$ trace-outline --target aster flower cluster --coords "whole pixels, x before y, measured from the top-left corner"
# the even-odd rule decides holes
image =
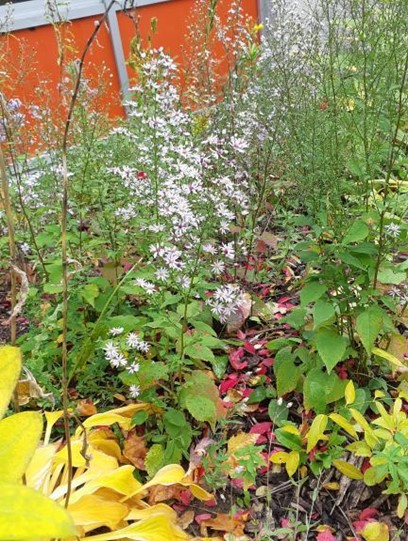
[[[145,354],[149,352],[150,347],[148,343],[141,338],[138,334],[134,332],[124,333],[124,328],[120,327],[112,327],[109,332],[112,338],[106,342],[103,348],[105,357],[112,367],[116,369],[122,369],[129,374],[137,374],[140,369],[140,365],[138,361],[142,359]],[[136,398],[140,393],[140,385],[132,384],[129,389],[131,398]]]
[[[149,283],[135,283],[149,295],[156,291],[159,284],[170,281],[179,288],[188,290],[198,263],[197,257],[209,264],[204,266],[215,276],[221,276],[242,252],[240,243],[229,241],[231,227],[250,213],[250,190],[245,155],[249,146],[249,134],[221,132],[212,137],[207,130],[194,136],[195,115],[181,108],[179,92],[176,88],[177,66],[160,48],[141,54],[139,69],[139,84],[133,88],[134,99],[127,103],[130,120],[128,124],[113,130],[113,136],[132,146],[127,165],[110,167],[107,172],[122,182],[124,200],[115,212],[127,223],[128,230],[142,231],[147,249],[146,257],[154,269]],[[244,127],[244,118],[239,126]]]
[[[218,318],[221,323],[226,323],[232,316],[236,315],[245,302],[244,294],[240,288],[233,284],[228,284],[218,288],[214,293],[212,297],[207,300],[207,302],[214,316]]]

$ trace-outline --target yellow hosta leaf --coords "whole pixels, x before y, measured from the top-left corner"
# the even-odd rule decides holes
[[[189,488],[194,496],[202,500],[209,500],[213,498],[213,496],[198,485],[191,481],[189,477],[187,477],[185,471],[181,466],[175,464],[173,465],[168,465],[160,469],[152,479],[129,495],[129,498],[139,493],[143,492],[150,487],[158,485],[168,486],[178,484]]]
[[[112,530],[116,529],[129,513],[128,507],[124,504],[118,502],[106,500],[95,495],[85,495],[67,508],[76,526],[79,530],[80,536],[99,527],[106,526]]]
[[[9,403],[21,370],[21,354],[18,348],[10,346],[2,346],[0,349],[0,420],[3,416]]]
[[[291,451],[289,454],[285,464],[286,470],[290,478],[291,477],[295,474],[299,465],[300,460],[300,456],[298,451]]]
[[[117,459],[93,448],[89,443],[87,453],[91,457],[90,464],[90,469],[99,470],[100,472],[109,471],[115,469],[118,465]],[[82,467],[86,466],[86,460],[83,454],[84,445],[82,440],[74,440],[71,442],[72,460],[73,467]],[[65,446],[56,454],[55,463],[68,463],[68,454],[67,447]]]
[[[307,436],[308,443],[307,444],[307,451],[308,453],[315,447],[319,440],[324,439],[324,432],[327,426],[328,421],[328,417],[326,415],[320,414],[315,417],[309,430]]]
[[[117,531],[93,536],[87,536],[85,541],[107,541],[123,539],[129,539],[135,541],[182,541],[190,539],[188,534],[187,534],[165,515],[156,515],[134,523],[129,526]]]
[[[41,414],[34,412],[22,412],[0,420],[0,482],[7,482],[20,481],[39,443],[42,432],[42,418]]]
[[[35,452],[25,472],[26,482],[28,486],[40,491],[44,491],[45,494],[49,491],[45,489],[44,485],[50,474],[53,464],[53,459],[58,449],[59,443],[55,443],[44,446],[38,447]]]
[[[345,388],[345,396],[346,404],[348,405],[352,404],[355,400],[356,395],[355,390],[355,388],[352,380],[350,380],[347,384]]]
[[[148,507],[144,509],[132,509],[127,516],[125,520],[140,520],[159,515],[163,516],[167,515],[169,519],[173,521],[177,521],[177,514],[170,506],[160,503],[155,505]]]
[[[50,439],[51,433],[51,431],[56,422],[62,417],[64,412],[61,410],[57,411],[49,412],[45,412],[46,422],[47,422],[46,427],[46,429],[44,437],[44,445],[48,445]]]
[[[79,498],[95,492],[101,488],[109,488],[120,494],[127,497],[144,490],[144,487],[134,478],[133,473],[135,469],[132,465],[125,465],[111,471],[90,479],[84,486],[72,495],[72,501],[78,501]]]
[[[66,510],[53,501],[32,489],[23,485],[17,485],[6,483],[0,483],[0,541],[29,540],[43,538],[63,538],[76,535],[75,528],[72,520]]]
[[[355,439],[358,439],[358,436],[354,428],[349,421],[339,414],[335,413],[333,413],[329,415],[330,419],[340,426],[342,428]]]
[[[95,414],[88,418],[82,423],[85,428],[91,428],[95,426],[109,426],[113,424],[117,423],[126,430],[130,429],[131,421],[131,417],[126,417],[116,413],[112,413],[111,411],[107,411],[107,412]],[[82,429],[77,429],[80,431]]]
[[[130,405],[118,408],[102,413],[98,413],[86,419],[83,423],[83,427],[90,428],[96,426],[109,426],[115,423],[120,424],[123,428],[128,429],[130,426],[132,418],[136,412],[143,410],[153,413],[159,413],[161,409],[146,403],[141,403],[139,404],[130,404]],[[79,428],[77,432],[81,433],[81,428]]]
[[[405,369],[408,366],[403,363],[396,357],[392,354],[379,348],[376,347],[371,350],[372,354],[373,354],[382,358],[386,360],[392,364],[393,365],[401,368],[401,367]]]
[[[289,453],[285,452],[281,451],[283,452],[277,452],[270,456],[270,461],[275,464],[282,464],[287,462],[289,455]]]
[[[385,523],[381,523],[376,521],[377,522],[370,522],[366,524],[362,530],[358,532],[364,539],[366,541],[389,541],[389,528]]]
[[[341,473],[347,477],[352,478],[350,479],[360,480],[364,477],[360,470],[355,466],[346,461],[342,460],[333,460],[333,464]]]
[[[183,481],[179,483],[183,486],[188,487],[189,487],[191,492],[193,496],[200,500],[205,501],[211,500],[215,497],[198,485],[190,481],[186,480]]]

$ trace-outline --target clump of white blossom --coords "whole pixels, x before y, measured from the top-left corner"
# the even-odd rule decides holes
[[[140,369],[140,362],[149,351],[150,347],[149,343],[144,340],[138,333],[134,332],[125,333],[123,327],[113,327],[108,331],[112,338],[105,342],[103,349],[105,358],[114,369],[121,369],[131,375],[137,374]],[[129,388],[129,393],[132,398],[137,398],[140,393],[140,385],[132,384]]]

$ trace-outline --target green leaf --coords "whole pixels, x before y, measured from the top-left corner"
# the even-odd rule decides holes
[[[311,369],[306,376],[303,387],[304,402],[304,406],[307,411],[312,409],[317,413],[321,413],[325,411],[326,407],[326,398],[324,390],[328,379],[328,374],[319,368]]]
[[[358,242],[363,240],[368,236],[369,232],[369,228],[364,222],[360,220],[356,220],[351,226],[347,232],[343,240],[342,244],[345,245],[355,242]]]
[[[304,306],[310,303],[317,301],[327,290],[326,286],[316,281],[311,281],[305,285],[305,287],[301,290],[300,295],[301,305]]]
[[[164,459],[164,451],[163,447],[159,444],[154,444],[149,450],[144,460],[144,463],[149,476],[149,477],[153,477],[157,472],[163,465]]]
[[[182,427],[186,425],[186,420],[185,415],[181,412],[173,408],[169,408],[167,412],[165,414],[163,418],[166,424],[169,423],[178,427]]]
[[[18,348],[10,346],[2,346],[0,349],[0,418],[2,418],[10,401],[13,391],[18,379],[21,369],[21,354]]]
[[[376,339],[378,336],[383,324],[383,317],[380,309],[375,306],[371,306],[359,315],[356,320],[356,330],[368,355],[370,356]]]
[[[325,365],[329,373],[343,357],[344,353],[345,353],[348,341],[345,337],[339,335],[334,328],[321,328],[316,332],[314,339],[317,350]]]
[[[295,365],[294,361],[292,359],[288,359],[283,362],[279,363],[279,365],[274,369],[276,377],[277,383],[277,392],[278,396],[282,396],[293,390],[297,387],[298,382],[301,375],[301,371],[299,367]]]
[[[22,412],[0,420],[0,482],[16,482],[20,481],[39,443],[42,432],[43,423],[41,414],[34,412]]]
[[[76,535],[76,530],[69,513],[55,502],[32,489],[25,486],[6,483],[0,483],[0,541],[29,540],[43,538],[64,538]]]
[[[292,310],[289,315],[282,319],[281,321],[285,323],[287,323],[292,327],[296,329],[300,329],[305,323],[306,312],[307,314],[306,308],[303,308],[299,307]]]
[[[198,343],[191,344],[186,347],[184,351],[186,355],[195,360],[207,361],[208,362],[213,363],[215,359],[212,350],[206,346],[202,345],[201,343],[197,342]]]
[[[196,396],[188,395],[186,399],[186,405],[188,410],[193,417],[198,421],[203,422],[208,422],[213,428],[216,420],[216,408],[214,402],[207,398],[203,396]]]
[[[395,272],[392,268],[388,267],[381,267],[378,273],[378,279],[380,283],[387,284],[392,284],[397,285],[401,283],[405,280],[407,275],[406,272]]]
[[[332,304],[322,299],[319,299],[314,306],[313,311],[314,328],[315,330],[325,324],[332,323],[335,318],[335,312],[334,308]]]
[[[94,283],[90,283],[86,285],[80,290],[80,294],[83,299],[89,304],[93,307],[95,307],[95,300],[98,296],[99,294],[99,290],[98,286]]]
[[[148,412],[144,410],[142,410],[135,413],[135,414],[132,418],[132,426],[139,426],[144,424],[147,420],[149,416]]]
[[[275,399],[272,399],[269,404],[268,409],[268,414],[270,418],[275,425],[280,426],[287,420],[289,412],[288,408],[284,402],[280,403]]]

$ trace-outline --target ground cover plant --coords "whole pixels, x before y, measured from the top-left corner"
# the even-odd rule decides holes
[[[136,27],[129,62],[133,77],[125,120],[112,123],[100,106],[104,86],[89,76],[86,58],[112,3],[82,51],[75,51],[66,21],[53,23],[60,47],[62,118],[41,114],[35,104],[23,103],[13,93],[11,78],[4,71],[0,98],[1,252],[2,335],[9,344],[0,350],[0,369],[11,370],[0,399],[6,408],[18,376],[20,351],[25,361],[14,394],[15,413],[2,419],[0,429],[6,460],[19,462],[12,479],[5,467],[0,480],[13,495],[16,530],[0,527],[0,538],[31,539],[33,528],[20,512],[26,488],[45,508],[55,501],[65,529],[56,532],[39,516],[38,536],[92,537],[97,541],[116,539],[334,540],[381,541],[405,539],[408,501],[407,275],[408,57],[408,6],[404,0],[320,0],[304,12],[282,0],[274,2],[271,19],[262,25],[247,18],[238,2],[231,2],[226,20],[219,15],[219,2],[199,0],[192,15],[182,63],[155,45],[157,22],[152,20],[149,37],[140,36],[136,10],[128,12]],[[34,416],[39,427],[20,445],[26,416]],[[48,423],[41,444],[41,411]],[[11,449],[21,450],[20,462]]]

